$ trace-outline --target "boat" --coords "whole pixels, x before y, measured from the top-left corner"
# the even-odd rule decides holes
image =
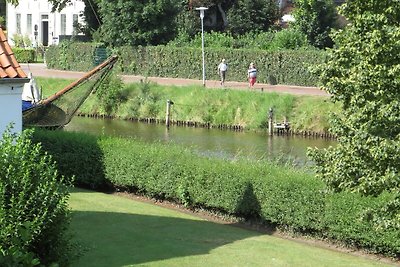
[[[40,99],[40,93],[35,84],[34,78],[31,75],[31,82],[25,85],[23,95],[23,108],[22,115],[24,127],[32,127],[61,128],[70,122],[75,113],[91,93],[95,91],[108,75],[119,57],[115,56],[112,56],[90,71],[84,74],[84,76],[52,95],[44,99]]]

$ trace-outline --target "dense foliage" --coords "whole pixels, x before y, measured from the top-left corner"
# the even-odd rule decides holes
[[[112,73],[106,77],[98,87],[96,91],[96,96],[99,109],[100,112],[104,112],[106,114],[110,114],[116,111],[120,103],[126,101],[126,97],[123,93],[123,84],[121,78]]]
[[[302,32],[307,35],[309,42],[314,46],[319,48],[332,47],[333,43],[331,38],[329,35],[332,29],[336,27],[337,21],[337,13],[336,8],[332,0],[295,0],[295,8],[293,14],[296,22],[293,22],[293,26]]]
[[[134,1],[130,0],[121,0],[117,1],[109,0],[104,0],[99,3],[100,11],[103,23],[101,27],[101,32],[102,40],[107,44],[114,46],[130,45],[134,46],[141,45],[151,45],[164,44],[174,38],[176,30],[175,19],[178,13],[178,6],[177,1],[169,0]]]
[[[96,35],[97,32],[98,34],[98,30],[102,23],[102,19],[99,12],[99,4],[101,0],[83,0],[85,3],[85,7],[83,13],[80,15],[84,17],[84,20],[86,22],[82,25],[78,25],[78,29],[83,33],[90,38],[91,38],[95,39]]]
[[[343,7],[342,12],[351,22],[346,28],[335,35],[336,48],[331,51],[328,60],[319,70],[323,83],[324,89],[332,95],[332,100],[343,104],[343,112],[333,120],[332,131],[339,136],[339,143],[337,147],[322,151],[313,151],[312,155],[317,164],[317,173],[329,186],[333,191],[350,191],[368,195],[377,196],[390,192],[397,194],[397,198],[392,200],[385,206],[379,207],[370,215],[369,219],[376,222],[379,227],[387,227],[393,225],[400,229],[400,178],[399,174],[400,162],[400,89],[400,70],[399,66],[400,58],[400,1],[367,1],[355,0],[346,2]]]
[[[43,147],[56,158],[60,165],[63,160],[74,161],[81,161],[81,154],[90,155],[97,145],[97,155],[103,158],[91,157],[86,160],[86,165],[91,167],[82,169],[80,164],[70,164],[67,170],[69,174],[75,173],[79,184],[97,188],[109,184],[118,189],[139,192],[155,198],[175,200],[189,207],[205,207],[249,218],[257,218],[277,226],[343,242],[347,244],[398,257],[400,253],[400,230],[393,227],[375,228],[372,222],[362,219],[370,215],[365,211],[382,205],[391,199],[392,194],[387,193],[375,198],[345,192],[328,194],[323,183],[309,173],[287,167],[283,168],[263,161],[259,162],[238,160],[232,161],[205,158],[185,149],[176,146],[157,143],[150,144],[135,140],[109,137],[96,138],[81,134],[62,132],[36,132],[35,141],[43,141]],[[70,144],[62,150],[58,147],[61,142]],[[90,170],[83,175],[78,175],[85,169]],[[82,153],[87,147],[91,149],[86,153]],[[102,170],[98,169],[100,161],[102,165]],[[104,173],[99,176],[99,171]],[[79,181],[82,176],[84,180]]]
[[[49,265],[54,262],[64,266],[69,262],[71,243],[66,231],[69,224],[68,190],[65,184],[69,184],[68,180],[60,176],[51,157],[43,152],[41,146],[30,141],[31,132],[25,131],[22,135],[15,137],[7,131],[0,142],[0,262],[0,266],[35,266],[39,264]]]
[[[248,32],[267,31],[271,28],[277,20],[279,16],[279,8],[275,0],[238,0],[234,2],[234,3],[232,8],[228,11],[228,28],[230,32],[236,35],[244,34]]]

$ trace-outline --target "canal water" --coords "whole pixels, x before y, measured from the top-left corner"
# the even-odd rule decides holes
[[[132,137],[149,142],[170,142],[191,148],[201,155],[231,159],[240,158],[263,159],[267,158],[276,160],[282,163],[287,163],[297,165],[306,165],[309,161],[306,156],[306,151],[308,147],[314,147],[323,148],[335,145],[335,141],[322,139],[291,136],[277,136],[269,137],[267,133],[251,132],[237,132],[225,130],[171,126],[169,130],[163,125],[111,119],[95,119],[75,116],[69,124],[64,127],[64,131],[69,131],[84,132],[98,135],[102,134],[107,135],[125,137]]]

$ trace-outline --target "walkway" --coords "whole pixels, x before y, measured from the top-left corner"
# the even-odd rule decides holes
[[[316,87],[308,87],[285,85],[273,85],[257,83],[253,89],[262,92],[272,92],[287,93],[297,95],[329,96],[326,92]],[[35,63],[33,64],[21,64],[22,69],[27,73],[31,71],[34,76],[41,77],[55,78],[76,79],[80,78],[86,73],[82,72],[47,69],[45,64]],[[147,77],[147,80],[154,82],[161,85],[174,85],[178,86],[191,85],[202,85],[202,80],[198,80],[177,78]],[[225,88],[229,89],[244,90],[249,90],[247,82],[235,82],[227,81],[225,84]],[[122,80],[126,83],[138,82],[146,78],[142,76],[126,75],[122,75]],[[206,88],[221,88],[219,81],[213,80],[206,80]]]

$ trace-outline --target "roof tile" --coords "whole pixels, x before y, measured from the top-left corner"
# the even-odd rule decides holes
[[[27,78],[27,76],[17,61],[13,52],[7,40],[7,38],[2,29],[0,27],[0,79],[5,78]]]
[[[7,74],[1,67],[0,69],[0,79],[3,78],[7,78]]]

